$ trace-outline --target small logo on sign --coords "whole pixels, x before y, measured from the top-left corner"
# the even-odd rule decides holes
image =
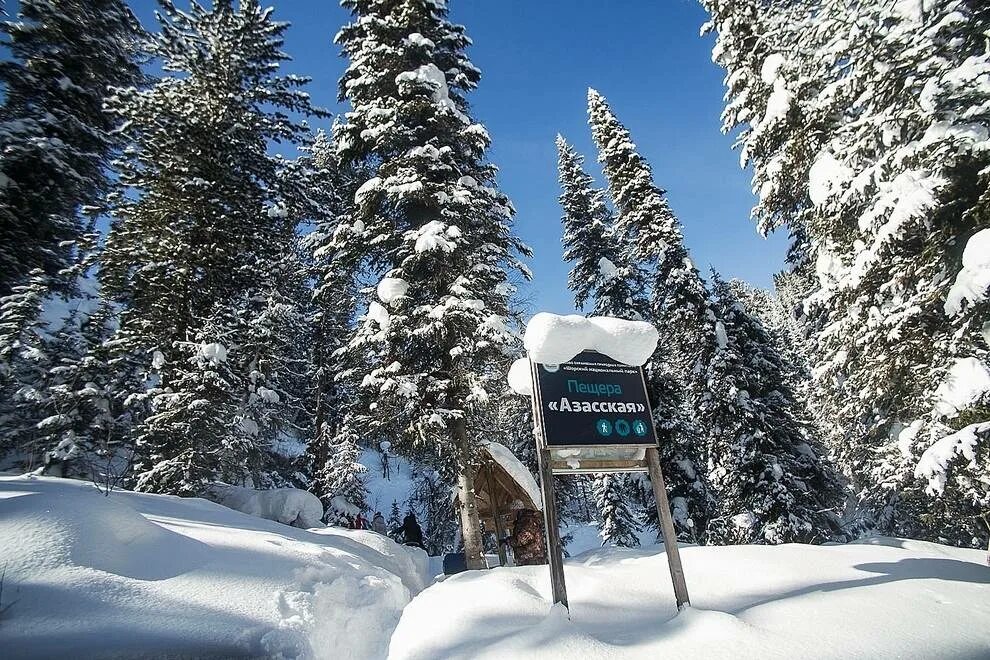
[[[648,429],[644,421],[639,419],[638,419],[633,422],[633,431],[637,436],[642,437],[646,435]]]
[[[609,437],[612,433],[613,429],[612,425],[610,421],[606,419],[599,419],[596,423],[596,428],[599,434],[604,437]]]
[[[556,373],[559,369],[559,365],[555,364],[543,364],[542,366],[545,371],[549,373]]]
[[[624,437],[629,435],[630,431],[630,426],[628,422],[624,419],[620,419],[615,422],[615,430],[620,436]]]

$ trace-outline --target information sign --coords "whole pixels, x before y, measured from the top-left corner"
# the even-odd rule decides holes
[[[547,447],[616,446],[656,446],[657,442],[644,380],[642,368],[622,364],[600,353],[585,350],[567,363],[557,365],[533,364],[536,403],[539,407],[544,440]]]

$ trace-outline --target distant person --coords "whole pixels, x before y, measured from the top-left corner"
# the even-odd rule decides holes
[[[382,535],[386,535],[387,531],[385,519],[381,512],[376,511],[371,523],[371,529],[375,532]]]
[[[546,563],[546,548],[543,524],[543,517],[540,512],[532,509],[521,509],[517,511],[512,534],[500,541],[511,545],[516,565],[524,566],[529,565],[541,565]]]
[[[401,529],[405,545],[413,546],[425,549],[423,545],[423,535],[422,530],[417,521],[414,513],[410,512],[404,519]]]
[[[367,521],[359,511],[354,521],[354,529],[360,530],[367,529]]]

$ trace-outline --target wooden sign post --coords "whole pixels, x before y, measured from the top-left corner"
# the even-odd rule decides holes
[[[645,471],[649,473],[661,525],[663,540],[678,610],[690,604],[665,485],[659,462],[658,442],[642,368],[622,364],[599,353],[586,350],[560,366],[530,363],[533,388],[532,403],[544,514],[548,556],[554,602],[568,606],[563,567],[563,550],[560,540],[553,481],[554,474],[606,473]]]

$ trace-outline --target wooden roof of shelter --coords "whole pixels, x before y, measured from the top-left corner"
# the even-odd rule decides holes
[[[539,489],[531,473],[506,447],[497,443],[491,443],[483,449],[482,458],[474,476],[476,499],[480,518],[489,531],[501,526],[516,513],[513,505],[517,500],[523,508],[541,511],[542,506]],[[502,518],[496,526],[495,517]]]

